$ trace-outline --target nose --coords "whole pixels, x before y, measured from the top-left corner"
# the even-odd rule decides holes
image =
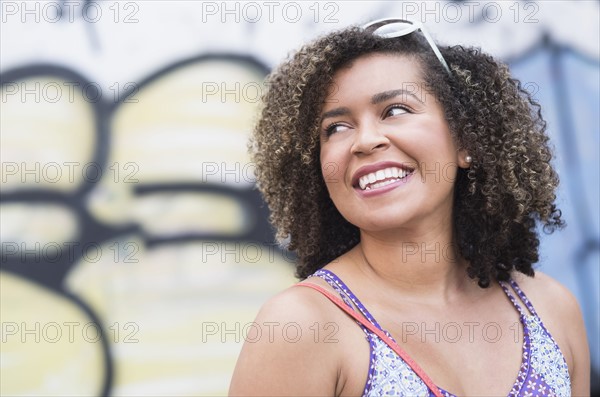
[[[372,123],[357,130],[355,134],[354,141],[351,148],[351,154],[368,154],[378,150],[382,150],[390,146],[390,142],[387,136]]]

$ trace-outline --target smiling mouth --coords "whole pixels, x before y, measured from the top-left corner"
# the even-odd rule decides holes
[[[364,175],[359,178],[357,187],[364,191],[381,188],[403,179],[412,174],[414,170],[410,170],[397,167],[389,167]]]

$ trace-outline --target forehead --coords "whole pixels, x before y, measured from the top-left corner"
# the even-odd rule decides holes
[[[382,54],[378,53],[359,57],[346,66],[339,69],[333,76],[333,82],[329,89],[327,98],[329,102],[336,97],[356,96],[360,93],[372,94],[391,89],[404,89],[415,94],[423,89],[422,69],[419,63],[414,57],[395,54]]]

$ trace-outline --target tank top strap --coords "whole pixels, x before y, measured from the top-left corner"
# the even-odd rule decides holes
[[[539,318],[539,317],[531,302],[529,300],[525,294],[520,288],[518,284],[512,279],[510,279],[510,283],[514,291],[516,292],[520,299],[525,305],[530,313],[534,316]]]
[[[332,273],[326,271],[322,269],[309,276],[309,277],[318,277],[322,279],[328,283],[338,294],[346,305],[353,310],[356,311],[351,300],[343,290],[337,282],[336,284],[335,275]],[[332,277],[327,273],[331,273],[335,278]],[[340,282],[341,284],[341,279]]]
[[[513,279],[509,279],[509,282],[498,282],[510,300],[519,312],[522,317],[527,315],[521,305],[513,294],[510,289],[514,291],[519,299],[525,306],[531,315],[538,317],[537,313],[533,306],[524,293]]]
[[[521,317],[525,317],[525,313],[523,309],[509,289],[506,283],[504,282],[499,282],[500,285],[503,290],[512,303],[515,307],[519,313]]]
[[[320,269],[308,277],[319,277],[328,283],[341,297],[344,302],[354,310],[355,306],[358,310],[369,322],[389,336],[392,337],[387,331],[383,330],[376,320],[357,297],[337,275],[329,270],[325,269]]]

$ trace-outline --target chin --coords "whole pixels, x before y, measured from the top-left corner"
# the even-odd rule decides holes
[[[393,215],[387,214],[378,214],[368,218],[364,217],[356,218],[357,217],[346,218],[351,223],[357,227],[362,231],[369,232],[380,232],[391,231],[396,229],[400,229],[406,226],[411,221],[405,216],[401,216],[397,214]]]

